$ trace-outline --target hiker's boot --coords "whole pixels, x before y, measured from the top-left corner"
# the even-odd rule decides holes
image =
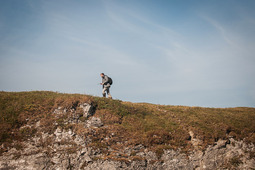
[[[106,94],[103,94],[104,99],[106,96]]]
[[[109,93],[108,95],[108,98],[111,99],[112,99],[112,97]]]

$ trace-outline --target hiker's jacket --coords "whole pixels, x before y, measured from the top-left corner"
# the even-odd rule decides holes
[[[103,88],[106,87],[110,87],[109,80],[108,76],[106,75],[105,74],[102,78],[102,82]]]

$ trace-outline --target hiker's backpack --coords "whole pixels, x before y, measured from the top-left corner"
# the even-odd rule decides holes
[[[111,86],[113,83],[113,82],[111,78],[109,76],[108,78],[108,82]]]

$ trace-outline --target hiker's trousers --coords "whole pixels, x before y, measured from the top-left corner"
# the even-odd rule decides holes
[[[106,92],[108,96],[112,96],[110,94],[110,86],[106,85],[103,87],[102,93],[104,98],[105,96],[106,98]]]

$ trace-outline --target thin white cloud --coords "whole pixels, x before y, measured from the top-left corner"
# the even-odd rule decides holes
[[[231,31],[226,29],[225,27],[224,29],[224,26],[215,20],[207,16],[203,15],[204,16],[201,16],[204,20],[211,24],[220,34],[225,41],[227,43],[232,46],[236,48],[238,48],[238,46],[234,40],[233,42],[233,39],[229,36]]]
[[[183,59],[186,55],[182,56],[188,51],[185,44],[181,43],[184,39],[182,35],[175,31],[167,27],[161,25],[143,16],[142,12],[139,12],[129,9],[114,5],[111,3],[105,3],[106,12],[111,19],[117,26],[121,26],[122,31],[129,31],[133,34],[139,37],[139,41],[142,41],[144,46],[145,50],[154,51],[157,53],[157,61],[159,62],[163,60],[165,63],[173,64],[173,58],[175,58],[179,61]]]
[[[127,20],[123,18],[119,15],[116,14],[112,11],[108,9],[106,11],[111,20],[115,22],[116,23],[112,26],[116,28],[114,29],[119,29],[115,27],[118,26],[120,26],[119,30],[125,31],[126,30],[134,32],[138,32],[137,31],[139,27],[138,27],[134,24],[133,24]]]
[[[135,11],[131,9],[123,8],[122,6],[118,6],[110,1],[109,2],[111,3],[104,3],[106,12],[111,19],[119,25],[123,27],[120,27],[124,30],[126,29],[138,34],[144,38],[151,39],[149,38],[153,39],[158,38],[156,39],[172,38],[173,41],[173,39],[182,38],[180,34],[177,32],[167,27],[161,25],[143,16],[143,15],[145,15],[140,12]]]

